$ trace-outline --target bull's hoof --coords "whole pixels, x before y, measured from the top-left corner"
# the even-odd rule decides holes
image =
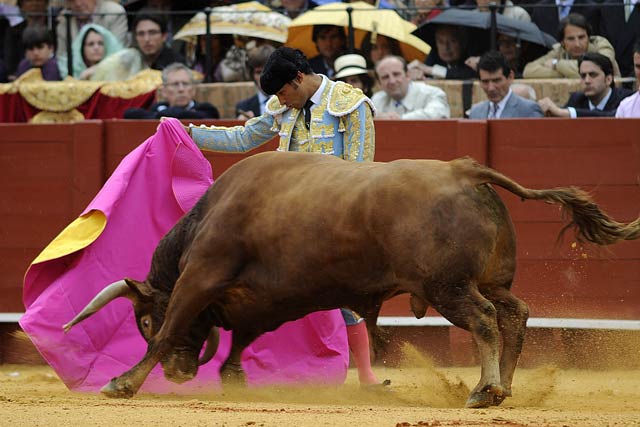
[[[117,378],[114,378],[99,391],[107,397],[114,398],[123,398],[127,399],[133,397],[135,393],[131,388],[126,385],[122,386],[118,385]]]
[[[505,390],[501,385],[495,384],[489,384],[482,389],[481,391],[472,393],[468,399],[465,405],[466,408],[485,408],[491,406],[497,406],[503,401],[506,396]]]
[[[392,389],[389,387],[391,384],[391,380],[387,379],[386,379],[380,383],[372,384],[362,384],[361,383],[360,388],[365,391],[388,391]]]
[[[226,367],[222,367],[220,374],[223,385],[227,386],[240,387],[246,387],[247,382],[245,372],[241,369]]]
[[[189,372],[185,373],[181,372],[169,373],[165,372],[165,378],[170,381],[177,384],[181,384],[188,381],[192,380],[195,376],[194,372]]]

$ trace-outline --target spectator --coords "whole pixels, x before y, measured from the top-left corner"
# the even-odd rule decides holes
[[[219,118],[219,113],[216,107],[211,104],[206,102],[200,103],[194,100],[196,82],[193,77],[193,72],[185,65],[181,63],[173,63],[164,68],[162,75],[163,84],[161,88],[161,93],[165,101],[154,104],[148,110],[137,108],[131,108],[125,111],[124,118],[129,119],[158,119],[163,116],[184,119],[214,119]]]
[[[538,103],[545,115],[555,117],[584,117],[605,116],[613,117],[621,100],[630,95],[632,91],[625,88],[618,88],[614,86],[613,66],[609,58],[597,53],[587,53],[579,59],[579,66],[582,91],[572,93],[564,108],[560,108],[549,98],[542,98]]]
[[[402,57],[394,56],[387,56],[378,62],[375,71],[382,90],[373,95],[372,100],[376,108],[376,118],[383,119],[438,119],[449,118],[450,110],[445,92],[442,89],[419,82],[412,81],[408,75],[406,62]]]
[[[106,58],[97,65],[92,80],[116,81],[129,79],[144,69],[162,70],[166,66],[175,62],[185,63],[186,61],[181,55],[171,50],[165,43],[167,38],[166,27],[166,20],[154,10],[148,9],[142,9],[136,13],[133,28],[133,32],[136,40],[135,47],[124,49]]]
[[[544,32],[552,35],[556,34],[561,20],[565,18],[570,14],[579,14],[586,18],[592,29],[597,33],[598,29],[598,20],[600,15],[599,6],[600,1],[588,0],[540,0],[531,7],[531,17],[533,22]],[[561,37],[556,40],[561,41]]]
[[[598,34],[610,41],[614,48],[616,55],[616,60],[619,65],[622,77],[630,77],[634,75],[633,54],[633,47],[635,42],[640,39],[640,7],[637,1],[627,0],[625,5],[623,0],[603,0],[600,4],[600,15],[599,30]]]
[[[25,58],[19,64],[17,70],[17,77],[23,74],[31,68],[40,68],[41,70],[43,79],[49,81],[56,81],[61,80],[61,76],[54,53],[54,39],[52,34],[45,26],[28,26],[23,33],[22,41],[25,48]]]
[[[211,66],[211,73],[212,71],[211,82],[223,81],[223,78],[220,66],[230,48],[234,46],[234,36],[231,34],[211,34],[211,49],[209,55]],[[206,50],[206,36],[198,36],[197,41],[197,49],[194,61],[191,66],[191,68],[201,73],[206,75],[206,59],[207,55]]]
[[[260,76],[267,61],[270,55],[275,51],[275,47],[269,44],[265,44],[252,48],[248,53],[247,65],[252,75],[256,89],[256,95],[241,101],[236,105],[236,115],[238,120],[244,120],[259,116],[264,114],[267,101],[269,97],[265,94],[260,85]]]
[[[66,20],[64,16],[66,12],[72,13],[71,22],[71,40],[73,41],[77,36],[80,30],[85,24],[92,23],[100,25],[113,33],[123,46],[129,46],[129,39],[126,12],[124,8],[117,2],[106,0],[67,0],[67,8],[62,10],[58,17],[58,21],[56,29],[57,39],[57,56],[67,56],[67,37]]]
[[[364,38],[361,44],[361,53],[366,58],[368,66],[371,67],[375,66],[379,60],[388,55],[403,56],[399,43],[396,39],[390,38],[380,34],[369,32]]]
[[[613,63],[615,76],[619,78],[620,72],[615,59],[615,53],[612,46],[605,38],[598,36],[591,36],[591,27],[582,15],[573,13],[561,20],[558,32],[558,38],[562,41],[554,45],[548,53],[525,66],[523,73],[523,78],[579,78],[578,65],[578,59],[587,52],[596,52],[607,56]]]
[[[47,27],[47,0],[18,0],[17,4],[24,19],[20,24],[7,28],[4,37],[4,56],[9,80],[14,80],[19,62],[25,57],[25,49],[22,40],[22,34],[27,27],[37,25]]]
[[[634,46],[633,53],[633,61],[634,69],[638,91],[621,101],[616,113],[616,118],[640,118],[640,40],[637,40]]]
[[[522,83],[512,83],[510,87],[513,93],[525,99],[533,101],[537,101],[537,95],[535,89],[530,85]]]
[[[513,93],[510,87],[513,82],[514,74],[503,55],[495,51],[490,51],[481,56],[478,65],[480,85],[489,100],[473,105],[469,113],[469,119],[492,119],[526,117],[542,117],[543,113],[537,103],[523,98]]]
[[[186,60],[182,55],[171,50],[166,44],[168,35],[167,30],[167,22],[164,16],[152,9],[141,9],[136,15],[132,29],[135,39],[135,45],[142,55],[143,62],[147,67],[152,69],[161,70],[168,65],[177,62],[186,64]]]
[[[77,79],[86,80],[91,80],[97,65],[105,58],[123,49],[123,47],[117,38],[108,29],[96,24],[87,24],[81,29],[72,45],[73,69],[73,77]],[[68,73],[67,60],[66,56],[58,57],[58,65],[62,76],[66,77]]]
[[[318,4],[311,0],[281,0],[282,6],[276,10],[292,19],[294,19],[303,13],[316,7]]]
[[[331,25],[315,25],[313,28],[312,39],[316,46],[319,54],[308,61],[314,73],[323,74],[331,78],[335,72],[334,69],[334,62],[337,57],[344,52],[346,45],[346,35],[343,27]]]
[[[465,28],[459,26],[445,25],[438,25],[435,31],[435,49],[432,49],[426,59],[424,64],[416,60],[412,61],[408,67],[412,80],[424,80],[428,78],[451,79],[473,79],[477,77],[476,71],[465,63],[466,59],[469,57],[467,32]]]
[[[358,89],[362,90],[366,96],[371,97],[374,81],[369,70],[365,59],[362,55],[356,54],[348,54],[338,57],[335,62],[336,72],[334,76],[334,80],[339,81],[343,81]]]
[[[526,22],[531,22],[531,18],[528,12],[524,8],[517,6],[510,0],[501,0],[497,1],[491,0],[474,0],[478,7],[475,10],[482,12],[490,12],[489,4],[496,3],[498,6],[497,12],[508,18],[525,21]]]
[[[375,148],[375,131],[373,123],[373,111],[369,100],[361,92],[342,83],[330,81],[327,77],[313,72],[309,63],[301,51],[282,46],[272,53],[263,69],[260,79],[262,91],[275,96],[268,101],[265,113],[246,122],[244,126],[226,127],[203,127],[189,126],[189,132],[199,148],[228,152],[248,151],[265,143],[275,136],[280,135],[279,151],[304,151],[321,153],[352,161],[372,161]],[[347,335],[361,384],[366,385],[379,384],[371,368],[369,342],[366,326],[360,317],[349,310],[342,310],[347,324]]]
[[[432,19],[441,13],[443,9],[449,6],[448,2],[445,0],[414,0],[415,11],[415,15],[412,19],[411,22],[417,26],[419,26],[427,22],[428,20]]]

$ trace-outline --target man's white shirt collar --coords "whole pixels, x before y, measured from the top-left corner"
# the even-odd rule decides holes
[[[322,100],[322,94],[326,86],[329,78],[323,75],[319,75],[322,77],[322,82],[318,89],[314,93],[309,99],[313,102],[314,106],[317,105],[321,104]]]
[[[596,105],[592,104],[591,100],[588,102],[590,110],[596,109],[602,111],[603,111],[605,107],[613,92],[611,88],[609,88],[607,95]]]

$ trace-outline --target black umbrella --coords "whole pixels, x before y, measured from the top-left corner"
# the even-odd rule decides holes
[[[475,40],[480,42],[484,41],[483,46],[490,46],[491,13],[458,9],[447,9],[415,30],[414,34],[432,46],[435,46],[435,30],[438,25],[455,25],[469,28],[476,32],[469,38],[473,41],[477,37],[484,37],[484,40]],[[548,34],[543,32],[533,23],[505,17],[501,14],[497,14],[496,19],[496,29],[498,33],[513,37],[519,40],[526,41],[539,45],[546,48],[550,48],[556,42],[555,38]]]

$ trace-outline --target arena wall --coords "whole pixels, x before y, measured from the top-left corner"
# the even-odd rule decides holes
[[[576,185],[590,191],[601,206],[618,220],[626,222],[634,220],[640,211],[640,120],[589,119],[573,120],[558,119],[490,121],[453,120],[433,121],[376,121],[376,161],[389,161],[401,158],[433,158],[446,160],[469,155],[513,178],[523,185],[535,188]],[[63,125],[0,124],[0,184],[3,200],[0,210],[0,267],[4,273],[0,279],[0,313],[19,313],[24,311],[21,299],[22,278],[27,267],[43,247],[82,211],[125,155],[155,131],[157,121],[106,120]],[[640,320],[640,241],[622,243],[610,248],[596,248],[575,242],[570,231],[561,240],[555,241],[562,226],[561,214],[556,207],[533,201],[522,202],[511,194],[499,189],[514,221],[518,239],[518,269],[514,284],[515,293],[529,304],[532,316],[542,318],[587,318],[629,320]],[[425,327],[387,326],[385,330],[393,339],[380,354],[387,363],[396,363],[400,343],[405,338],[417,343],[441,363],[467,364],[476,362],[473,347],[467,332],[444,326]],[[549,348],[566,349],[566,360],[575,363],[579,341],[589,336],[590,331],[550,328],[530,329],[523,359],[524,363],[544,361]],[[216,178],[232,164],[251,154],[225,154],[206,152]],[[412,317],[405,296],[385,302],[381,316]],[[600,342],[617,342],[616,338],[632,332],[607,331]],[[276,141],[272,140],[258,151],[275,150]],[[0,352],[0,362],[12,361],[4,352]],[[3,325],[4,336],[16,327]],[[239,122],[220,121],[215,124],[231,125]]]

